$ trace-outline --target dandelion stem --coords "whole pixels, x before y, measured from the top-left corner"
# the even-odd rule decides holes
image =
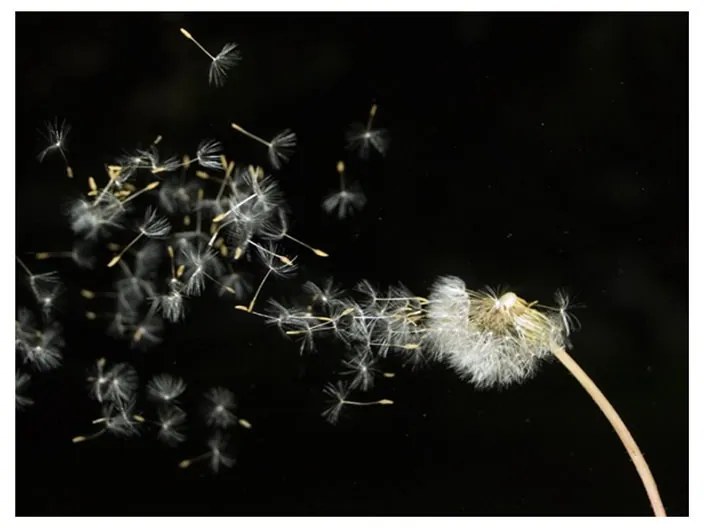
[[[188,31],[182,28],[180,28],[181,33],[188,39],[190,40],[200,48],[213,62],[217,59],[207,51]]]
[[[196,232],[200,235],[202,228],[202,210],[201,203],[204,196],[204,192],[202,188],[199,188],[197,193],[196,214]]]
[[[272,272],[272,269],[270,268],[262,280],[257,289],[253,298],[248,307],[248,311],[251,313],[253,309],[258,296],[260,293],[266,281]]]
[[[228,286],[224,284],[206,272],[202,271],[203,275],[214,283],[219,286],[224,290],[231,294],[236,295],[236,294],[235,290]]]
[[[232,214],[241,206],[252,198],[256,197],[256,193],[254,193],[249,196],[228,210],[228,211],[217,216],[212,220],[213,223],[220,222]],[[225,222],[220,224],[220,225],[210,238],[208,245],[212,247],[216,240],[221,230],[226,226],[236,221],[235,219]]]
[[[190,459],[187,459],[183,460],[179,463],[179,467],[183,469],[187,468],[195,462],[197,462],[205,459],[211,455],[211,454],[212,453],[208,452]]]
[[[269,148],[271,148],[271,142],[265,140],[260,137],[253,134],[247,131],[235,123],[231,123],[232,128],[253,139],[263,144]]]
[[[82,435],[72,438],[72,443],[79,443],[87,441],[92,440],[99,437],[105,433],[107,429],[101,429],[101,430],[91,435],[86,436]]]
[[[103,198],[106,193],[111,187],[116,180],[111,178],[107,185],[103,188],[100,194],[98,195],[93,203],[93,206],[96,206]]]
[[[382,405],[388,405],[393,404],[393,401],[388,399],[381,399],[381,400],[369,402],[359,402],[346,400],[342,400],[343,404],[359,406]]]
[[[219,203],[227,183],[231,180],[231,173],[234,169],[234,165],[231,161],[231,165],[227,166],[225,172],[225,176],[222,180],[220,187],[215,199],[215,203]]]
[[[584,371],[566,351],[563,347],[553,346],[551,352],[571,373],[588,393],[609,421],[625,447],[642,481],[656,517],[667,516],[659,494],[655,480],[643,455],[630,432],[616,411],[601,391]]]
[[[343,161],[339,161],[337,164],[336,169],[339,175],[340,186],[340,190],[343,191],[345,190],[345,182],[344,178],[345,166]]]
[[[27,274],[31,277],[33,277],[33,275],[29,269],[19,257],[15,257],[17,261]]]
[[[143,188],[138,191],[134,193],[123,201],[121,203],[123,206],[140,195],[144,193],[154,189],[160,185],[160,181],[156,181],[149,184]]]
[[[140,231],[140,233],[126,246],[121,250],[119,254],[114,257],[108,264],[108,267],[112,267],[116,265],[121,259],[124,254],[145,234]]]
[[[52,258],[73,258],[73,252],[69,251],[61,251],[59,252],[39,252],[35,253],[36,260],[44,260]]]
[[[370,109],[367,125],[366,129],[367,131],[371,130],[372,125],[377,109],[377,105],[375,104],[374,103]]]

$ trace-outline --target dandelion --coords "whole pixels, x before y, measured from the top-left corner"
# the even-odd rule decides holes
[[[254,135],[235,123],[231,123],[232,128],[249,137],[265,145],[268,149],[269,160],[272,166],[277,170],[281,168],[282,164],[289,160],[296,146],[297,140],[296,134],[289,129],[284,130],[275,136],[271,141],[267,141],[258,136]]]
[[[457,372],[480,388],[499,387],[524,381],[534,373],[540,361],[549,357],[556,357],[580,383],[607,418],[621,440],[637,470],[656,516],[664,516],[665,512],[652,474],[638,446],[619,415],[597,386],[566,351],[566,337],[577,321],[566,312],[569,303],[563,292],[557,293],[557,316],[541,311],[537,302],[528,302],[511,292],[498,293],[488,289],[480,292],[468,290],[461,279],[454,277],[442,277],[434,284],[427,309],[426,343],[436,358],[448,362]]]
[[[347,148],[358,153],[359,156],[364,159],[368,158],[371,147],[380,154],[384,156],[388,148],[390,140],[387,129],[373,129],[372,126],[377,110],[377,104],[372,104],[366,125],[356,123],[351,126],[346,135],[347,144]]]
[[[166,238],[169,234],[171,230],[171,226],[167,219],[162,217],[157,216],[157,211],[151,207],[147,207],[143,222],[138,227],[139,234],[128,244],[108,263],[108,267],[112,267],[116,265],[127,251],[137,242],[143,237],[158,239]]]
[[[327,421],[334,424],[338,421],[344,405],[362,406],[383,405],[390,405],[394,403],[391,399],[381,399],[376,401],[364,402],[351,401],[347,399],[351,389],[350,385],[339,380],[336,384],[330,383],[325,386],[323,390],[324,394],[330,398],[329,405],[322,415]]]
[[[446,277],[437,281],[433,288],[428,309],[428,328],[427,339],[437,358],[449,362],[460,375],[467,378],[480,389],[507,385],[525,380],[535,372],[540,360],[550,356],[551,346],[563,346],[562,332],[550,318],[510,291],[500,295],[488,289],[480,292],[467,291],[462,280],[452,277]]]
[[[179,467],[183,469],[187,468],[200,461],[207,460],[212,471],[216,473],[223,467],[231,467],[235,464],[235,459],[227,453],[228,443],[228,437],[219,431],[216,431],[208,441],[208,450],[207,452],[193,458],[183,460],[179,463]]]
[[[345,181],[345,164],[340,160],[337,164],[337,171],[339,175],[340,190],[330,194],[326,197],[322,203],[322,207],[326,213],[331,214],[336,212],[338,219],[344,219],[356,211],[360,210],[366,205],[366,198],[359,185],[355,183],[348,187]]]
[[[206,392],[205,397],[207,402],[206,413],[206,421],[208,425],[223,428],[227,428],[236,423],[237,418],[234,412],[237,406],[234,393],[226,388],[220,387],[214,387]]]
[[[184,28],[180,28],[181,33],[188,39],[192,41],[195,45],[209,57],[211,61],[209,72],[209,84],[219,88],[224,85],[229,70],[241,60],[241,54],[237,49],[238,45],[235,43],[226,43],[218,54],[214,56],[204,47]]]

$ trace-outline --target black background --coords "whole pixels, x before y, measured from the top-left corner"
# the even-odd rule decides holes
[[[201,138],[221,139],[236,162],[266,163],[264,149],[228,128],[232,120],[267,138],[289,126],[299,135],[297,154],[277,176],[288,196],[295,235],[331,253],[329,260],[301,252],[302,275],[288,284],[271,283],[263,295],[281,299],[306,279],[331,275],[348,287],[363,277],[383,286],[401,281],[422,296],[438,275],[460,275],[470,287],[505,285],[527,298],[549,302],[557,287],[568,287],[586,307],[577,312],[584,329],[574,336],[574,356],[613,402],[644,451],[670,515],[688,514],[687,141],[687,14],[70,14],[17,14],[17,102],[16,251],[38,271],[59,269],[69,289],[60,312],[67,339],[65,366],[52,374],[33,375],[30,393],[36,404],[16,417],[17,515],[301,515],[649,515],[650,508],[636,473],[611,427],[581,388],[557,362],[546,364],[536,378],[508,390],[478,392],[440,364],[412,371],[391,360],[385,365],[397,378],[380,381],[369,396],[393,398],[396,406],[352,410],[334,427],[322,420],[323,384],[336,378],[340,346],[326,341],[315,355],[300,357],[296,346],[256,319],[209,295],[192,303],[186,323],[169,328],[162,346],[141,353],[105,336],[101,325],[83,320],[86,302],[76,294],[80,287],[108,288],[112,277],[106,267],[80,273],[65,263],[33,263],[27,252],[70,249],[72,238],[64,212],[69,201],[87,190],[86,177],[104,178],[103,165],[127,149],[146,145],[159,133],[166,152],[191,152]],[[177,460],[201,452],[205,437],[195,430],[186,446],[171,451],[150,438],[121,440],[108,438],[73,446],[71,436],[88,433],[99,409],[87,396],[84,371],[98,356],[133,362],[143,379],[163,370],[186,377],[194,403],[200,390],[218,384],[232,388],[254,429],[237,434],[237,466],[215,477],[198,467],[180,471]],[[359,164],[344,149],[344,133],[350,122],[364,121],[372,100],[379,104],[378,125],[389,128],[393,140],[387,157]],[[361,181],[369,200],[364,212],[342,223],[324,215],[319,202],[336,184],[335,162],[348,159],[349,175]],[[178,32],[184,26],[212,52],[231,40],[239,43],[243,58],[221,90],[207,86],[208,59]],[[37,163],[40,124],[56,115],[72,124],[68,153],[77,178],[68,181],[58,157]],[[23,303],[27,285],[18,280],[18,303]]]

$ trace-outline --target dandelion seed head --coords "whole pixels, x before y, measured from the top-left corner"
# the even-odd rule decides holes
[[[542,312],[532,303],[527,302],[511,291],[499,294],[489,289],[482,291],[467,290],[463,281],[455,277],[441,277],[433,286],[427,311],[425,343],[435,358],[448,362],[458,373],[480,388],[503,386],[524,381],[536,371],[540,361],[548,356],[552,347],[564,345],[564,332],[554,318]]]

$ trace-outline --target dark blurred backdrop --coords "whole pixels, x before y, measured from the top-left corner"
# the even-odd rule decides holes
[[[161,134],[163,148],[174,153],[192,151],[201,138],[219,138],[237,162],[265,163],[265,149],[228,128],[231,120],[267,137],[288,126],[299,135],[297,154],[277,176],[290,202],[296,236],[330,252],[329,260],[301,254],[303,276],[288,285],[273,282],[263,294],[276,299],[301,281],[332,275],[348,287],[363,277],[383,286],[400,281],[422,296],[438,275],[457,274],[471,287],[506,285],[526,298],[549,303],[556,288],[567,287],[585,307],[577,312],[584,329],[574,336],[574,356],[613,402],[645,453],[670,515],[688,514],[688,329],[687,325],[688,23],[687,14],[415,14],[277,13],[140,14],[17,13],[16,251],[43,272],[58,264],[32,262],[28,252],[69,249],[73,238],[64,213],[68,202],[87,190],[86,177],[104,178],[103,164]],[[650,515],[649,505],[636,472],[611,427],[587,395],[558,363],[545,364],[536,378],[505,391],[478,392],[443,366],[432,365],[413,371],[389,360],[397,378],[380,382],[371,395],[395,399],[395,406],[352,411],[333,427],[318,416],[325,406],[321,386],[334,379],[339,346],[328,342],[315,355],[300,357],[296,346],[277,332],[211,296],[192,303],[186,323],[169,328],[163,345],[145,354],[106,337],[100,324],[84,321],[85,302],[76,293],[81,287],[108,288],[112,276],[103,266],[87,273],[58,266],[69,289],[60,312],[67,339],[65,366],[52,374],[33,376],[30,392],[36,403],[16,418],[17,515]],[[196,435],[174,452],[150,439],[110,439],[73,446],[70,437],[88,432],[99,410],[86,394],[85,371],[98,356],[133,363],[143,379],[163,370],[186,377],[193,393],[219,383],[234,390],[254,430],[236,436],[238,464],[216,477],[198,468],[179,470],[177,460],[199,452],[204,438]],[[378,123],[392,132],[389,155],[365,164],[353,161],[343,147],[347,125],[364,119],[373,100],[379,104]],[[345,222],[332,221],[320,208],[320,201],[336,184],[335,162],[347,158],[350,174],[360,181],[369,199],[365,211]],[[243,58],[221,90],[207,86],[208,59],[178,32],[184,26],[213,52],[230,40],[239,43]],[[57,115],[72,124],[68,153],[76,178],[66,179],[59,157],[37,163],[40,123]],[[27,290],[18,282],[18,299]]]

